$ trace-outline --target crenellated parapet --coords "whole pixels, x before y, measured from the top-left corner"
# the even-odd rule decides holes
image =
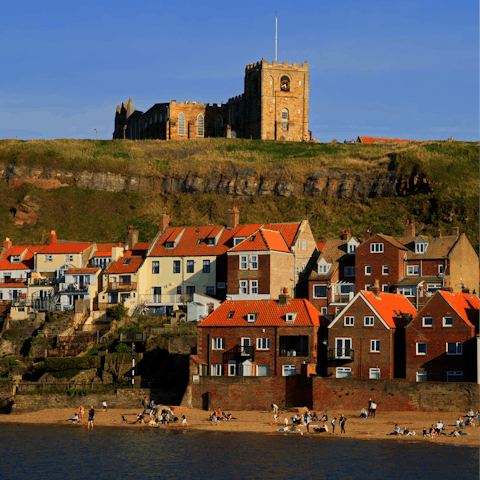
[[[285,61],[281,63],[275,60],[270,63],[264,58],[261,61],[247,65],[245,71],[247,73],[253,69],[284,69],[290,71],[297,71],[308,72],[308,62],[303,62],[300,66],[296,61],[291,64]]]

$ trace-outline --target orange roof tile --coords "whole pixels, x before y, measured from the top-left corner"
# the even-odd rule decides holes
[[[363,291],[362,289],[361,293],[364,297],[387,324],[391,328],[396,328],[395,319],[398,318],[401,313],[415,316],[417,312],[414,307],[407,298],[400,294],[378,292],[377,297],[372,291]]]
[[[113,262],[109,264],[105,271],[106,274],[136,273],[141,265],[143,261],[143,257],[139,256],[124,256]],[[125,263],[126,260],[129,260],[129,262]]]
[[[418,140],[395,139],[384,138],[378,137],[372,137],[358,136],[362,144],[363,143],[372,144],[376,142],[380,142],[387,143],[390,141],[397,143],[403,143],[422,142]]]
[[[445,300],[459,315],[465,322],[468,326],[477,326],[479,322],[479,315],[480,303],[479,299],[476,295],[464,293],[456,293],[444,291],[438,291],[437,294],[441,295]]]
[[[77,254],[82,252],[91,246],[93,246],[91,242],[60,242],[54,243],[44,246],[39,252],[41,254]]]
[[[42,249],[42,245],[20,245],[18,246],[13,246],[6,250],[4,252],[0,260],[0,270],[33,270],[34,266],[34,253]],[[22,255],[25,251],[27,250],[24,257],[22,262],[11,262],[11,257],[13,256]]]
[[[308,300],[302,299],[291,299],[286,306],[279,305],[278,301],[270,300],[230,300],[224,302],[197,326],[202,327],[245,327],[252,326],[256,327],[263,326],[320,326],[321,318],[321,314]],[[258,313],[258,317],[254,323],[247,323],[247,315],[250,313]],[[295,313],[297,314],[293,323],[287,323],[285,318],[287,313]],[[232,318],[228,318],[230,312],[234,312]]]
[[[66,274],[93,274],[99,272],[97,271],[101,271],[101,268],[71,268],[66,271]]]
[[[26,288],[27,286],[26,284],[22,283],[0,283],[0,288]]]
[[[97,257],[104,257],[111,256],[112,248],[115,247],[122,247],[123,249],[124,244],[120,242],[116,242],[118,243],[98,243],[96,244],[97,248],[97,252],[95,252],[94,256]]]
[[[325,247],[326,242],[317,242],[316,247],[317,245],[317,248],[320,253],[322,252],[324,247]]]
[[[254,251],[278,251],[287,253],[291,253],[286,244],[280,232],[268,230],[261,228],[256,232],[229,250],[229,252]]]
[[[238,237],[242,238],[251,235],[255,232],[261,227],[262,227],[262,224],[250,224],[246,225],[240,225],[238,230],[235,234],[234,237]]]
[[[262,227],[266,229],[279,231],[282,235],[288,247],[291,248],[297,234],[299,228],[301,224],[300,222],[294,222],[292,223],[282,223],[266,224]]]

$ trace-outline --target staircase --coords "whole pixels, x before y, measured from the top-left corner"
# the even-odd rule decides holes
[[[132,317],[137,317],[141,314],[146,303],[146,301],[144,300],[139,300],[139,301],[135,307],[134,306],[133,312],[129,315]]]

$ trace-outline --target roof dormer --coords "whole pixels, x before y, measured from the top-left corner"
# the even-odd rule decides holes
[[[248,313],[247,318],[247,322],[250,323],[255,323],[259,315],[259,313]]]
[[[429,243],[420,236],[415,240],[415,253],[418,254],[422,254],[426,253]]]
[[[288,323],[294,323],[297,316],[298,312],[289,312],[291,313],[287,313],[285,319],[287,324]]]
[[[348,240],[347,245],[347,253],[350,254],[355,254],[356,247],[361,243],[353,237],[352,237]]]
[[[321,258],[317,265],[317,270],[318,274],[325,274],[329,272],[331,268],[332,264],[328,263],[325,259],[326,258]]]

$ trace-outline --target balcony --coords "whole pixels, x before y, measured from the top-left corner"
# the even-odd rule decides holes
[[[354,350],[350,348],[329,348],[327,351],[327,357],[329,364],[333,364],[340,365],[347,363],[354,362]]]
[[[136,290],[137,288],[137,282],[109,282],[107,287],[107,291],[129,291]]]
[[[59,287],[59,294],[88,294],[89,292],[89,285],[87,284],[60,284]]]
[[[28,282],[29,287],[30,286],[50,286],[55,284],[54,280],[51,278],[30,278]]]
[[[230,350],[226,351],[223,355],[223,363],[227,363],[232,360],[239,361],[243,361],[249,358],[254,359],[254,354],[255,350],[254,346],[250,345],[250,346],[237,345]]]
[[[161,305],[177,303],[178,304],[183,304],[184,298],[186,302],[190,301],[191,295],[169,294],[158,294],[156,295],[152,294],[150,295],[140,295],[139,303],[146,304],[147,306],[152,305]]]

